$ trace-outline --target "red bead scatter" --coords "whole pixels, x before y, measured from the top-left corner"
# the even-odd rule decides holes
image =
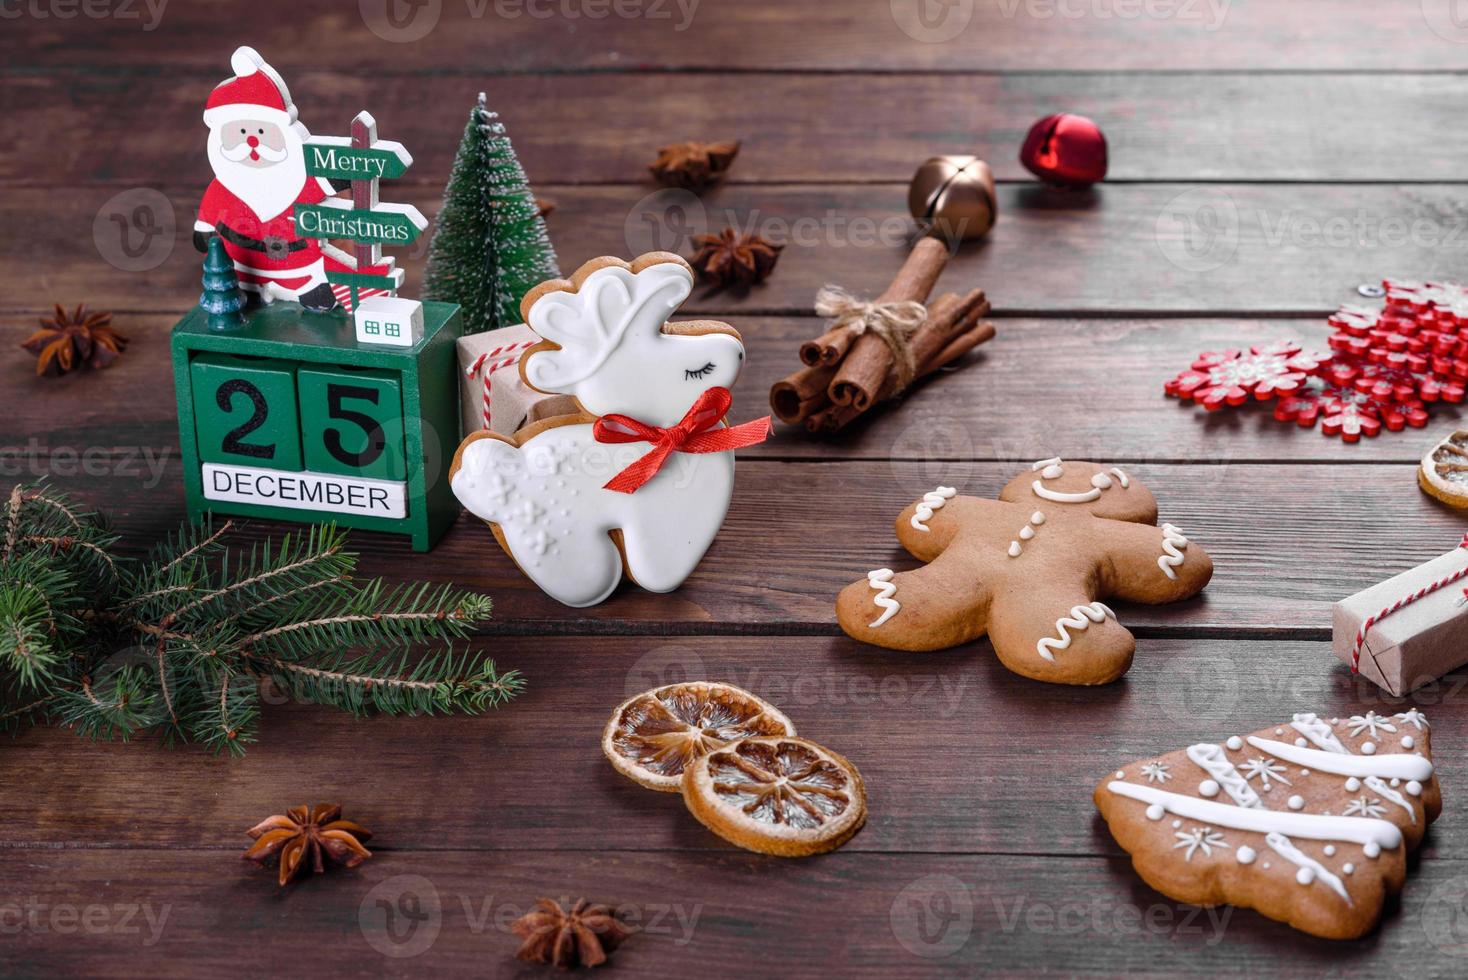
[[[1190,368],[1164,384],[1165,394],[1202,404],[1209,412],[1255,400],[1274,400],[1274,418],[1310,429],[1320,422],[1322,434],[1353,442],[1387,431],[1424,427],[1428,420],[1428,404],[1439,402],[1461,403],[1468,394],[1468,288],[1450,283],[1422,283],[1384,279],[1382,308],[1345,304],[1327,320],[1335,332],[1328,339],[1329,354],[1306,354],[1293,342],[1201,353]]]

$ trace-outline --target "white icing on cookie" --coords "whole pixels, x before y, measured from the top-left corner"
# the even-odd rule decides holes
[[[1108,472],[1115,476],[1120,485],[1124,489],[1129,488],[1129,479],[1126,473],[1118,467],[1113,467]]]
[[[1035,511],[1030,518],[1030,523],[1037,527],[1044,524],[1046,519],[1042,511]]]
[[[1415,745],[1415,740],[1411,735],[1401,737],[1400,745],[1403,749],[1412,749]]]
[[[1115,614],[1109,607],[1098,601],[1087,605],[1079,605],[1072,607],[1068,617],[1062,617],[1056,621],[1057,637],[1045,637],[1037,642],[1037,652],[1048,661],[1054,662],[1053,650],[1064,650],[1069,648],[1072,642],[1071,630],[1084,631],[1093,623],[1101,623],[1108,617],[1115,618]]]
[[[1266,841],[1273,851],[1300,867],[1295,880],[1302,885],[1308,885],[1317,880],[1323,883],[1342,898],[1349,906],[1353,903],[1345,887],[1338,877],[1317,861],[1298,849],[1288,838],[1278,832],[1266,834]]]
[[[895,573],[889,568],[881,568],[868,572],[868,585],[879,593],[873,598],[873,604],[883,610],[876,620],[869,624],[869,628],[879,627],[898,613],[901,607],[894,597],[898,589],[892,580]]]
[[[1301,765],[1308,765],[1317,770],[1338,775],[1364,778],[1372,776],[1392,778],[1426,780],[1432,776],[1433,764],[1421,756],[1401,754],[1377,755],[1369,758],[1299,747],[1250,735],[1247,740],[1252,746],[1286,761]]]
[[[1035,536],[1035,531],[1033,527],[1027,526],[1020,530],[1019,535],[1019,539],[1027,541],[1033,539]]]
[[[1394,848],[1402,843],[1402,833],[1394,824],[1381,819],[1286,812],[1244,807],[1209,801],[1148,786],[1110,780],[1108,791],[1148,804],[1160,806],[1167,812],[1202,823],[1264,834],[1276,832],[1295,838],[1352,842],[1363,845],[1369,854],[1373,846],[1379,855],[1381,847]]]
[[[1234,751],[1238,751],[1242,749],[1244,743],[1240,737],[1236,736],[1232,736],[1227,739],[1226,744],[1227,748]]]
[[[1102,490],[1094,487],[1090,490],[1082,493],[1065,493],[1048,489],[1037,479],[1032,484],[1032,489],[1035,494],[1043,499],[1059,503],[1085,503],[1094,501],[1100,498]]]
[[[1199,743],[1189,747],[1186,752],[1190,760],[1203,769],[1216,781],[1216,786],[1221,786],[1238,805],[1246,807],[1263,807],[1262,801],[1245,779],[1227,759],[1221,746],[1209,743]]]
[[[1018,541],[1011,541],[1010,545],[1007,551],[1007,555],[1012,558],[1016,558],[1020,556],[1023,550]]]
[[[1347,755],[1349,751],[1336,737],[1330,725],[1313,713],[1296,713],[1290,726],[1299,732],[1319,749]]]
[[[1396,805],[1406,811],[1410,818],[1412,823],[1416,823],[1415,809],[1410,802],[1394,789],[1390,788],[1380,777],[1371,776],[1365,779],[1366,786],[1374,791],[1384,799]]]
[[[1189,542],[1176,526],[1170,523],[1164,523],[1161,527],[1163,535],[1162,549],[1164,554],[1158,558],[1158,565],[1170,580],[1177,580],[1177,575],[1174,569],[1185,561],[1185,556],[1181,552],[1187,548]]]
[[[1248,865],[1253,863],[1257,855],[1254,849],[1246,845],[1239,847],[1236,852],[1236,858],[1239,864]]]
[[[913,528],[926,532],[930,530],[925,523],[933,517],[935,511],[940,509],[945,505],[946,501],[955,497],[957,493],[956,488],[940,486],[933,491],[925,493],[922,501],[918,503],[910,522]]]

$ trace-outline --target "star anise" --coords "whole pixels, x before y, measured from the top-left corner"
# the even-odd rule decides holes
[[[282,887],[297,876],[306,865],[309,855],[313,873],[320,874],[325,871],[323,855],[348,868],[354,868],[373,855],[360,842],[371,838],[371,833],[359,824],[339,819],[342,807],[336,804],[319,804],[313,807],[301,806],[289,808],[286,815],[274,815],[249,830],[248,834],[257,841],[241,856],[263,867],[272,856],[279,852],[279,883]]]
[[[687,142],[660,147],[655,161],[648,168],[657,181],[666,186],[697,190],[707,187],[721,179],[737,156],[740,146],[739,141],[725,141],[713,143]]]
[[[578,899],[567,912],[555,899],[540,899],[535,909],[513,922],[512,931],[524,941],[517,955],[528,962],[551,963],[564,968],[597,966],[607,961],[608,955],[635,930],[617,919],[614,913],[604,905],[589,905],[585,899]]]
[[[111,313],[87,312],[85,305],[79,305],[69,314],[57,303],[53,317],[41,319],[42,329],[30,336],[21,346],[37,356],[37,376],[59,376],[83,365],[98,369],[107,367],[123,352],[129,340],[110,326]]]
[[[732,228],[727,228],[718,234],[693,236],[696,252],[689,262],[701,277],[719,286],[736,285],[749,285],[763,281],[773,269],[784,246],[774,244],[756,234],[743,234]]]

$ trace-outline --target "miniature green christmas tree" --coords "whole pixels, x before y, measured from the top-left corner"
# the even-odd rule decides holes
[[[240,313],[247,301],[240,287],[233,260],[229,256],[220,237],[216,235],[209,237],[203,267],[202,282],[204,289],[199,301],[200,307],[209,315],[211,326],[233,325],[241,321]]]
[[[346,535],[327,525],[240,551],[225,544],[232,525],[189,527],[157,547],[146,561],[127,561],[112,552],[118,539],[93,515],[44,487],[14,487],[0,514],[0,729],[47,722],[66,726],[91,739],[127,738],[138,732],[159,731],[170,741],[195,741],[238,754],[255,738],[262,680],[294,698],[360,713],[415,714],[480,711],[513,697],[523,685],[516,671],[500,672],[484,654],[456,653],[449,648],[411,658],[410,648],[462,639],[490,611],[489,597],[421,583],[394,587],[353,581],[356,556],[344,549]]]
[[[497,114],[487,110],[484,93],[480,93],[469,119],[446,190],[428,257],[424,291],[426,298],[460,304],[467,334],[519,324],[519,301],[532,286],[560,275],[556,257],[529,183]]]

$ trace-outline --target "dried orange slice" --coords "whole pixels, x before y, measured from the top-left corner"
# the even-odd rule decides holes
[[[770,736],[750,738],[712,751],[690,764],[681,785],[686,806],[701,823],[723,838],[746,849],[779,856],[803,856],[831,851],[845,843],[863,825],[867,811],[864,784],[858,770],[845,758],[809,740],[793,737]]]
[[[1459,430],[1437,443],[1421,460],[1418,477],[1420,486],[1427,493],[1451,505],[1458,507],[1468,507],[1468,430]]]
[[[637,695],[615,709],[604,731],[601,748],[617,770],[648,789],[678,793],[686,766],[710,751],[750,736],[795,734],[794,726],[782,712],[753,694],[735,686],[716,682],[692,682],[668,685]]]

